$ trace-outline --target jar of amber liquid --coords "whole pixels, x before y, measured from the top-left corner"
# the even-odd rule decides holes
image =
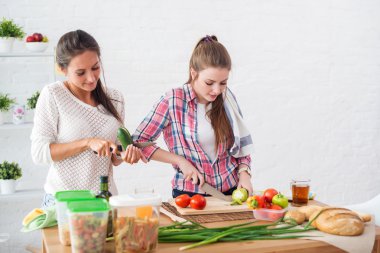
[[[291,182],[292,196],[292,205],[295,206],[299,206],[306,205],[308,204],[309,194],[310,184],[310,180],[294,180],[294,178]]]

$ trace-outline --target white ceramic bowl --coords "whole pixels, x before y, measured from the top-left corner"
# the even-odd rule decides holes
[[[48,46],[49,43],[47,42],[27,42],[25,43],[26,45],[26,49],[27,47],[28,51],[35,52],[42,52],[46,50]]]

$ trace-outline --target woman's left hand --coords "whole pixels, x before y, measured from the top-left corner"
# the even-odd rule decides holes
[[[249,197],[252,194],[253,190],[251,179],[250,175],[245,171],[244,171],[239,174],[239,179],[238,188],[245,188],[249,193]]]

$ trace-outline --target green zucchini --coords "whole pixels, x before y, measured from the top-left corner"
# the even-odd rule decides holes
[[[124,150],[126,150],[127,146],[134,143],[131,136],[128,130],[124,127],[120,127],[117,132],[117,137],[123,147]]]

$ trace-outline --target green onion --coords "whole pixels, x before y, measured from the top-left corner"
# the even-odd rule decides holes
[[[297,224],[290,224],[282,222],[281,219],[269,224],[251,226],[256,221],[241,224],[222,227],[210,228],[205,227],[197,223],[189,221],[181,222],[182,223],[177,222],[171,225],[159,228],[159,242],[164,243],[173,243],[194,242],[194,243],[180,248],[180,250],[185,250],[221,241],[219,242],[228,242],[248,240],[269,240],[292,239],[306,237],[310,236],[294,234],[295,233],[300,233],[315,229],[315,228],[306,226],[305,228],[296,228]]]

